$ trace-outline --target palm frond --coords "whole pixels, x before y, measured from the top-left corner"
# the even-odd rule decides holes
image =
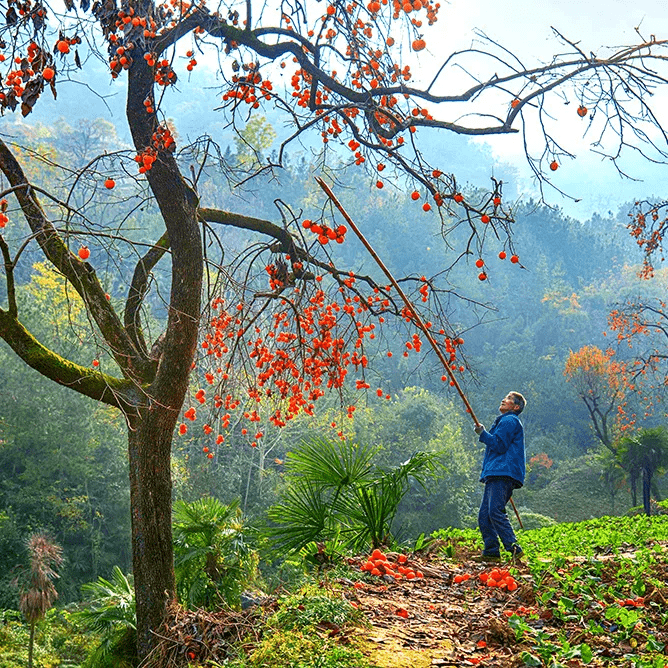
[[[265,530],[275,547],[290,551],[297,550],[312,541],[319,539],[328,523],[330,505],[321,489],[309,480],[296,480],[285,492],[281,502],[271,507],[268,512],[269,519],[276,524]]]
[[[174,531],[178,534],[206,534],[212,531],[216,531],[223,527],[229,526],[233,519],[240,523],[241,512],[238,499],[228,504],[224,504],[214,497],[204,497],[193,502],[175,501],[173,509]]]
[[[82,586],[82,591],[88,600],[88,607],[77,613],[78,617],[93,630],[103,633],[115,633],[119,628],[136,629],[136,616],[134,587],[130,578],[125,576],[118,566],[114,566],[110,581],[101,577],[95,582],[87,583]]]
[[[335,442],[322,438],[316,437],[302,442],[299,447],[287,455],[286,464],[286,470],[290,476],[296,476],[305,477],[323,486],[337,488],[349,485],[353,485],[369,477],[372,471],[372,460],[377,451],[375,447],[358,445],[348,441]]]

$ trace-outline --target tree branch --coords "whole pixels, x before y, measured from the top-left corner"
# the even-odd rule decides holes
[[[123,374],[129,378],[142,379],[148,361],[137,350],[112,307],[109,303],[92,267],[70,251],[44,212],[20,165],[4,141],[0,140],[0,168],[12,186],[24,216],[37,242],[47,258],[70,282],[83,300],[104,338],[110,346],[111,352]]]
[[[136,384],[129,380],[122,380],[67,360],[43,345],[21,324],[17,318],[7,311],[0,309],[0,337],[8,344],[21,360],[47,378],[61,385],[88,397],[119,409],[127,414],[133,411],[135,406],[133,395],[137,393]]]
[[[16,318],[18,313],[16,299],[14,275],[14,264],[11,259],[9,248],[3,236],[0,234],[0,247],[4,261],[6,276],[8,307],[8,312],[9,316]]]
[[[198,213],[200,220],[212,223],[217,223],[228,226],[260,233],[273,238],[281,243],[284,252],[290,253],[294,246],[294,240],[287,230],[269,221],[265,220],[233,213],[217,209],[200,207]]]
[[[149,356],[145,339],[142,332],[140,310],[148,289],[148,280],[152,270],[169,248],[169,238],[166,231],[162,236],[137,263],[130,286],[124,314],[124,321],[125,327],[134,344],[144,355]]]

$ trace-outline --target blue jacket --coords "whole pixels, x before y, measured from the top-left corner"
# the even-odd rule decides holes
[[[488,476],[503,476],[510,477],[517,483],[517,487],[521,487],[524,483],[526,467],[525,460],[524,428],[516,413],[508,412],[498,416],[489,431],[483,430],[478,440],[486,445],[480,481],[484,482]]]

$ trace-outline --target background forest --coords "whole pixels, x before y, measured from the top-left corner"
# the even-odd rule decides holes
[[[634,504],[629,479],[593,431],[589,412],[563,372],[570,353],[585,346],[614,347],[617,336],[607,336],[609,313],[627,300],[665,294],[668,275],[660,269],[649,282],[637,278],[641,257],[627,229],[629,206],[579,221],[539,202],[519,201],[515,208],[514,244],[522,263],[515,265],[494,256],[487,261],[488,279],[481,282],[473,254],[461,257],[448,277],[453,291],[440,296],[464,343],[463,350],[470,368],[463,383],[479,418],[489,425],[503,394],[512,389],[524,392],[529,404],[523,418],[527,435],[528,480],[514,498],[528,526],[556,521],[577,521],[607,514],[624,514]],[[438,476],[424,488],[416,483],[405,497],[392,527],[397,540],[411,542],[442,527],[474,527],[480,490],[477,478],[482,452],[463,410],[430,352],[403,357],[405,333],[388,327],[366,346],[373,368],[366,376],[371,390],[327,397],[314,417],[301,416],[281,431],[268,426],[255,442],[237,424],[223,446],[213,447],[213,438],[196,425],[176,440],[173,462],[174,499],[192,502],[209,495],[227,504],[237,501],[248,525],[266,523],[266,512],[284,490],[286,455],[305,439],[317,434],[336,439],[338,430],[354,442],[379,447],[376,464],[394,468],[418,451],[433,453],[439,461]],[[6,346],[0,347],[0,604],[15,609],[18,591],[11,585],[17,565],[27,561],[25,539],[32,531],[45,530],[62,546],[65,559],[58,588],[63,602],[79,599],[82,584],[110,574],[114,565],[127,573],[131,568],[129,497],[124,424],[114,411],[57,386],[28,368]],[[380,191],[363,170],[349,167],[338,172],[340,198],[393,274],[405,276],[437,275],[454,262],[443,246],[437,217],[416,207],[399,182]],[[36,258],[30,274],[18,275],[18,298],[34,332],[59,339],[63,354],[104,366],[104,352],[82,334],[84,311],[60,276]],[[54,182],[61,168],[78,169],[89,159],[122,141],[109,121],[85,119],[28,125],[8,118],[2,129],[24,147],[33,177],[49,170]],[[306,216],[318,206],[321,194],[312,178],[311,152],[306,148],[287,157],[288,167],[279,176],[261,177],[231,191],[225,173],[212,172],[200,180],[199,190],[214,191],[230,209],[272,219],[281,201]],[[463,159],[464,139],[454,137],[436,146],[462,181],[479,182],[492,170],[503,180],[504,200],[514,200],[513,170],[494,163],[484,149],[471,146]],[[271,151],[276,132],[266,117],[253,116],[237,140],[221,148],[229,170],[246,170]],[[363,274],[378,272],[360,245],[350,240],[336,249],[344,264]],[[151,209],[122,203],[144,228],[151,225]],[[660,406],[637,425],[655,427],[664,413]],[[165,313],[157,297],[151,304],[152,317],[159,324]],[[654,478],[654,497],[661,499],[665,484],[660,474]],[[122,298],[123,286],[109,285],[110,299]],[[168,288],[168,277],[154,274],[159,292]],[[244,249],[248,240],[240,230],[232,245]],[[354,420],[347,419],[343,405],[356,404]],[[620,360],[633,353],[624,343],[616,354]],[[400,247],[387,248],[387,238],[402,239]],[[195,381],[188,407],[197,405]],[[462,186],[462,191],[473,198],[472,187]],[[96,212],[104,220],[105,205]],[[453,233],[465,239],[465,229]]]

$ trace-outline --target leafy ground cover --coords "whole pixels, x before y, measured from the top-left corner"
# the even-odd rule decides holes
[[[522,539],[527,555],[525,562],[506,569],[518,586],[488,586],[491,574],[505,569],[474,562],[471,558],[480,551],[477,531],[437,531],[430,557],[418,556],[425,579],[397,584],[372,584],[356,590],[359,606],[366,611],[375,631],[367,636],[379,647],[367,654],[373,666],[434,666],[467,665],[500,666],[616,666],[663,668],[668,665],[665,652],[668,635],[668,585],[668,516],[608,518],[523,532]]]
[[[668,515],[605,518],[574,524],[562,524],[520,533],[527,557],[519,564],[482,564],[473,560],[481,548],[476,530],[440,530],[414,552],[372,552],[324,566],[304,578],[297,586],[281,590],[245,611],[188,611],[176,606],[164,631],[164,640],[153,657],[155,666],[230,668],[418,668],[459,666],[576,668],[581,667],[666,668],[668,633]],[[39,656],[36,666],[79,666],[79,660],[61,661]],[[6,619],[2,636],[4,642],[17,632],[19,621]],[[12,668],[24,665],[22,655],[14,654],[14,662]]]
[[[170,638],[169,665],[302,668],[313,667],[389,668],[455,666],[523,667],[530,666],[661,668],[668,666],[665,650],[668,637],[668,516],[639,516],[601,519],[522,532],[527,558],[520,564],[482,564],[473,560],[481,548],[476,530],[445,530],[437,532],[419,551],[410,553],[376,551],[350,559],[330,569],[323,568],[311,582],[292,592],[278,595],[238,617],[215,621],[210,615],[197,621],[190,612],[180,623],[188,637],[180,643]],[[230,654],[230,643],[220,652],[222,628],[237,634],[236,650]]]

